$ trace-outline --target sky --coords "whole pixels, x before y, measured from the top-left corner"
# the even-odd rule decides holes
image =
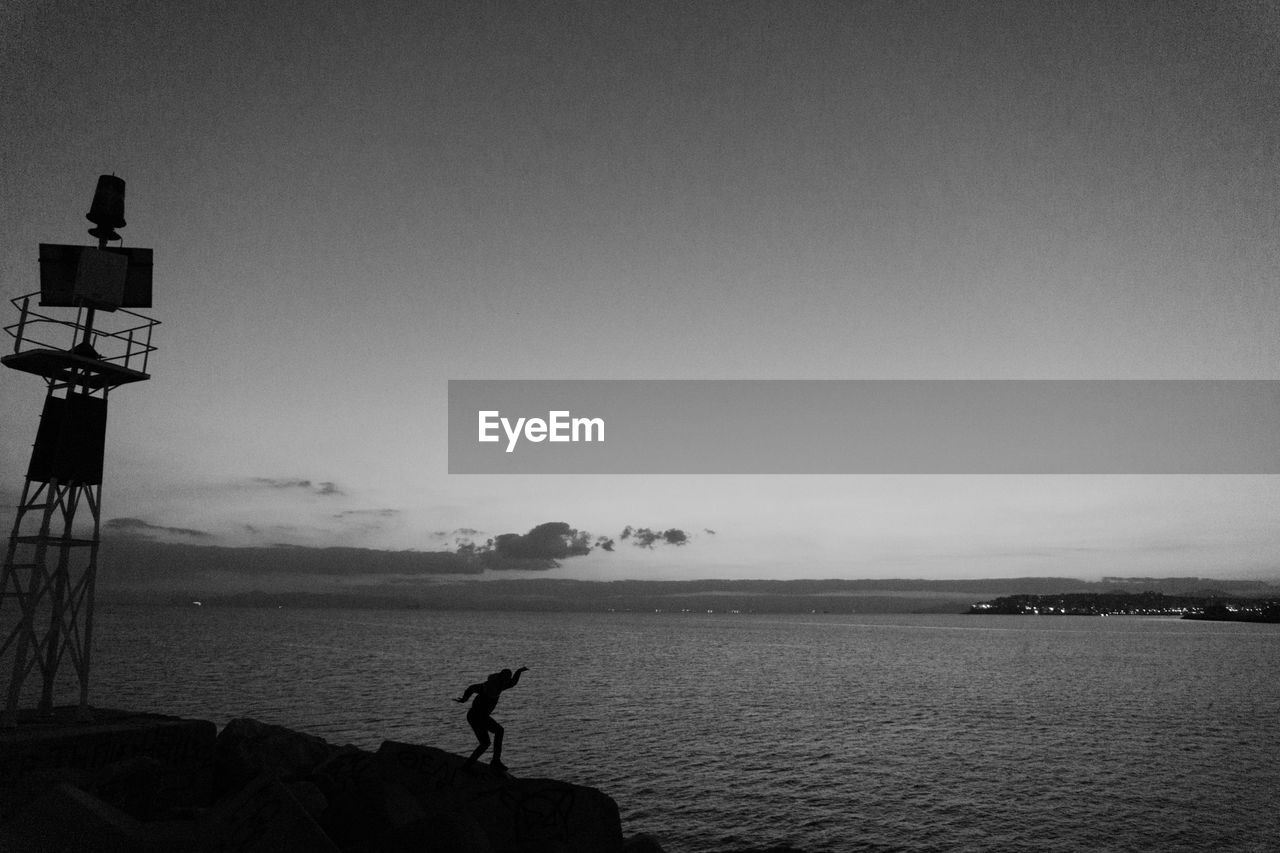
[[[1275,476],[1044,476],[448,475],[446,383],[451,379],[1276,379],[1280,344],[1280,110],[1280,8],[1268,2],[644,2],[263,2],[247,3],[9,2],[0,9],[0,188],[7,236],[0,248],[0,291],[8,299],[37,289],[38,243],[90,243],[84,217],[99,173],[127,180],[125,245],[153,248],[156,338],[149,380],[110,395],[103,519],[135,519],[175,541],[231,545],[300,544],[431,550],[553,521],[612,537],[627,526],[686,530],[687,544],[572,557],[550,575],[578,578],[1140,576],[1280,578],[1280,483]],[[0,371],[0,504],[16,504],[45,388],[35,376]]]

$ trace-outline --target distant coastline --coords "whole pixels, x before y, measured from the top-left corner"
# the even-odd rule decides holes
[[[1000,597],[972,605],[968,613],[975,615],[1062,615],[1079,616],[1144,615],[1177,616],[1184,619],[1273,623],[1280,623],[1280,597],[1258,597],[1228,596],[1217,590],[1197,595],[1167,595],[1153,590],[1135,593],[1118,591],[1103,593],[1070,593],[1050,595],[1036,595],[1024,594]]]
[[[1095,582],[1067,578],[911,579],[824,579],[786,580],[588,581],[550,578],[429,578],[389,583],[363,577],[364,582],[337,587],[312,574],[258,575],[236,588],[185,572],[174,565],[170,584],[114,586],[110,568],[104,574],[99,600],[176,606],[231,607],[349,608],[398,610],[657,613],[735,615],[764,614],[850,614],[1079,613],[1149,613],[1179,615],[1216,604],[1280,600],[1280,586],[1260,581],[1189,578],[1105,578]]]

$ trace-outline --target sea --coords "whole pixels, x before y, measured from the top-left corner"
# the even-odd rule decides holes
[[[1280,851],[1280,626],[1127,616],[777,615],[734,613],[513,613],[146,606],[102,603],[96,615],[91,704],[225,721],[244,716],[374,750],[386,739],[431,745],[465,756],[475,744],[456,696],[497,669],[529,666],[517,687],[503,694],[495,716],[507,729],[503,759],[515,776],[559,779],[602,789],[619,803],[625,834],[651,833],[669,853],[719,853],[784,846],[796,851],[1006,851]]]

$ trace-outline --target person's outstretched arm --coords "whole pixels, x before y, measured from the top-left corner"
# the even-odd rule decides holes
[[[524,667],[522,666],[514,672],[513,676],[508,686],[509,687],[514,687],[518,682],[522,673],[528,670],[528,667]]]
[[[465,703],[471,695],[480,691],[483,685],[478,683],[467,687],[461,698],[455,698],[454,701],[460,703]]]

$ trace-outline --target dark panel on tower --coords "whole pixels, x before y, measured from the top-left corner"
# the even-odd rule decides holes
[[[65,398],[47,396],[27,474],[28,479],[47,482],[55,478],[60,482],[96,485],[102,482],[107,407],[105,399],[79,394],[72,394]]]
[[[76,275],[82,254],[86,247],[60,244],[39,244],[39,255],[41,291],[40,305],[46,307],[72,307],[76,306],[75,295]],[[152,308],[152,286],[153,250],[149,248],[106,247],[102,251],[127,257],[127,272],[123,287],[123,299],[118,306],[124,308]]]

